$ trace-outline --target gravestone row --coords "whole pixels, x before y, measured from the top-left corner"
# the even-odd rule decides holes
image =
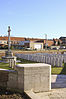
[[[53,66],[62,67],[63,66],[63,62],[66,63],[66,54],[55,54],[41,53],[37,53],[35,54],[16,54],[17,57],[20,58],[33,61],[43,63],[49,64]]]

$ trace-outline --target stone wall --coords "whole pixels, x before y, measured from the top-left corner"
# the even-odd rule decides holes
[[[41,63],[36,63],[34,64],[21,64],[17,65],[18,77],[18,85],[20,90],[24,91],[28,91],[33,90],[33,92],[42,92],[51,90],[51,66],[47,64]]]
[[[0,87],[3,87],[7,89],[15,90],[16,87],[16,90],[18,86],[17,82],[18,82],[17,78],[18,79],[17,71],[12,70],[0,69]]]
[[[9,89],[13,90],[18,91],[18,72],[16,71],[7,71],[9,72],[7,85],[7,89]]]
[[[7,84],[9,72],[8,72],[4,70],[0,70],[0,87],[7,87]]]
[[[41,63],[36,64],[38,63],[34,64],[20,64],[16,66],[16,70],[15,71],[13,70],[6,70],[0,69],[0,87],[5,87],[6,89],[20,92],[28,91],[33,90],[35,92],[40,92],[47,91],[51,90],[51,66],[47,64]]]
[[[24,64],[22,67],[22,68],[18,66],[17,65],[17,69],[16,67],[17,71],[7,70],[0,69],[0,87],[3,87],[13,91],[16,91],[21,92],[31,90],[35,92],[47,91],[51,89],[51,87],[54,88],[66,88],[66,75],[53,75],[49,74],[51,73],[50,67],[48,68],[44,67],[44,70],[42,66],[42,70],[40,67],[36,69],[35,67],[35,70],[32,66],[32,69],[28,67],[29,68],[24,68]]]

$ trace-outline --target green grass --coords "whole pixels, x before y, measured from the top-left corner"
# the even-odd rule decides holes
[[[63,67],[52,67],[51,69],[51,73],[54,74],[60,74],[63,69]]]
[[[66,76],[66,63],[65,63],[63,68],[60,74],[65,74]]]
[[[64,67],[52,67],[51,69],[51,73],[54,74],[62,74],[66,75],[66,63],[62,66]]]
[[[51,67],[51,74],[62,74],[66,75],[66,62],[63,67]],[[8,63],[4,63],[0,62],[0,68],[5,69],[12,70],[12,68],[9,68],[9,64]],[[19,63],[16,64],[24,64],[33,63],[37,63],[37,62],[26,60],[22,59],[18,59],[22,61]]]
[[[5,69],[12,70],[14,69],[10,68],[8,63],[6,63],[0,62],[0,68]],[[22,59],[18,59],[22,62],[18,63],[15,64],[24,64],[33,63],[37,63],[32,61]],[[0,60],[2,60],[1,58]]]
[[[38,63],[33,61],[22,59],[18,58],[17,60],[20,60],[21,62],[16,64],[20,64],[20,63],[23,64],[35,63]]]
[[[9,68],[9,64],[8,63],[4,63],[0,62],[0,68],[5,69],[12,70],[12,68]]]

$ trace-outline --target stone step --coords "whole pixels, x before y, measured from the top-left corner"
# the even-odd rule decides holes
[[[29,98],[30,96],[30,99],[41,99],[39,96],[32,91],[25,91],[25,93],[26,93]]]

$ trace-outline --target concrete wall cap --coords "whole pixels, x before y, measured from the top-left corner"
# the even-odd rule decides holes
[[[0,69],[2,71],[14,72],[16,72],[14,70],[2,69]]]
[[[42,67],[49,66],[50,68],[51,65],[43,63],[35,63],[33,64],[19,64],[15,66],[18,67]]]

